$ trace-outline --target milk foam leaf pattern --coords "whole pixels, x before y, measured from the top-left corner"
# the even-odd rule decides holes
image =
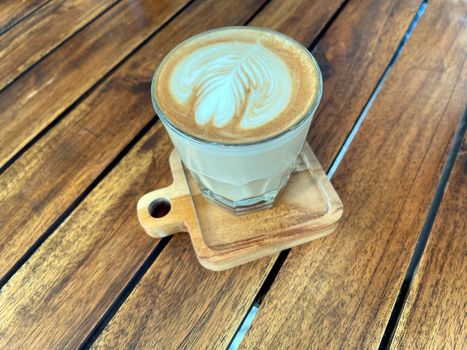
[[[260,44],[234,42],[216,44],[196,50],[182,61],[176,69],[171,80],[171,88],[174,96],[182,103],[193,103],[194,118],[197,124],[202,125],[212,121],[213,125],[220,128],[230,123],[237,123],[240,128],[254,128],[265,124],[279,115],[287,106],[290,100],[292,88],[292,79],[285,63],[280,57]]]

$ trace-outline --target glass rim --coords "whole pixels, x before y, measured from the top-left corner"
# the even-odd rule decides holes
[[[266,28],[250,26],[227,26],[212,29],[196,34],[186,39],[179,43],[169,51],[158,65],[153,76],[151,84],[151,98],[154,110],[163,124],[177,134],[195,143],[220,147],[237,148],[246,147],[271,142],[286,135],[290,134],[308,121],[314,114],[320,102],[323,91],[323,80],[321,70],[316,60],[310,51],[301,43],[285,34]],[[175,126],[163,111],[159,104],[155,91],[155,86],[158,75],[162,67],[171,54],[181,46],[198,37],[216,31],[228,30],[231,29],[239,29],[241,30],[248,29],[272,33],[283,37],[296,45],[306,53],[310,58],[318,76],[318,90],[314,101],[310,108],[302,115],[298,121],[288,128],[277,134],[250,142],[240,143],[234,143],[214,141],[201,138],[188,133]]]

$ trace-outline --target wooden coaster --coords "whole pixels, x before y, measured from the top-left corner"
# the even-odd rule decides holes
[[[179,232],[186,232],[190,234],[193,246],[199,261],[206,268],[217,271],[224,270],[327,235],[334,231],[343,211],[342,203],[308,144],[305,145],[300,154],[298,161],[286,187],[281,192],[272,208],[239,216],[233,214],[206,199],[200,192],[191,175],[184,168],[177,153],[173,151],[170,157],[170,163],[173,175],[173,183],[168,187],[156,190],[141,197],[137,205],[138,218],[145,231],[153,237],[163,237]]]

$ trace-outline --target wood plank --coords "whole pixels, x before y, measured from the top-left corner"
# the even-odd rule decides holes
[[[3,0],[0,9],[0,35],[5,32],[17,23],[22,19],[26,17],[32,13],[50,0],[31,0],[27,1],[9,0]]]
[[[276,257],[266,258],[237,269],[220,273],[214,273],[200,268],[187,237],[178,236],[173,238],[114,317],[93,346],[97,349],[128,348],[153,348],[161,344],[169,348],[225,348],[235,332],[258,292]],[[321,58],[329,58],[325,86],[329,80],[336,81],[343,80],[355,90],[353,95],[348,95],[351,99],[334,101],[331,94],[322,110],[322,115],[333,114],[333,109],[348,106],[349,113],[342,115],[340,119],[353,118],[354,122],[389,61],[421,2],[395,2],[389,7],[386,2],[361,1],[349,3],[318,45],[322,53]],[[342,129],[342,134],[334,133],[319,147],[324,148],[342,144],[348,133]],[[356,76],[363,77],[357,84],[350,79],[343,79],[348,72],[346,65],[353,66]],[[318,118],[312,126],[318,133],[322,123]],[[329,167],[333,159],[321,158],[322,163]],[[355,99],[360,105],[352,106],[351,100],[361,94],[361,98]],[[336,152],[314,148],[325,155]],[[336,54],[336,48],[329,43],[339,43],[340,53]],[[362,86],[362,81],[372,86]],[[252,24],[260,25],[255,19]],[[375,24],[381,26],[374,29]]]
[[[467,29],[463,23],[465,4],[434,0],[429,2],[425,13],[387,79],[336,173],[333,182],[344,203],[344,216],[337,231],[324,239],[292,250],[267,295],[240,348],[246,349],[281,348],[378,348],[427,213],[456,128],[461,118],[467,97],[467,80],[466,49]]]
[[[392,345],[393,349],[462,349],[467,343],[467,328],[465,324],[465,316],[467,312],[467,288],[465,283],[467,279],[467,241],[466,237],[467,227],[466,221],[467,205],[467,138],[464,143],[459,153],[435,222],[427,243],[426,249],[415,277],[399,322]]]
[[[0,166],[6,162],[35,136],[56,118],[115,66],[186,4],[188,0],[163,1],[143,0],[136,1],[123,0],[81,31],[36,65],[26,74],[22,76],[0,94],[0,107],[2,114],[0,121]]]
[[[57,46],[80,29],[87,23],[110,7],[113,4],[120,0],[104,0],[100,1],[90,0],[72,0],[64,1],[52,0],[46,4],[33,14],[19,23],[9,31],[2,35],[0,42],[0,90],[10,83],[19,75]]]
[[[106,177],[106,183],[96,187],[72,216],[51,236],[3,287],[0,294],[0,348],[14,349],[19,348],[77,348],[89,334],[154,248],[158,242],[141,232],[135,213],[136,203],[140,195],[157,186],[166,185],[170,181],[167,159],[171,146],[165,133],[159,125],[152,133],[141,140],[136,148]],[[67,118],[50,133],[40,140],[31,153],[27,153],[2,175],[14,168],[8,176],[0,178],[0,188],[15,192],[8,200],[1,199],[3,209],[13,215],[7,206],[12,205],[24,215],[23,219],[18,216],[11,222],[7,215],[1,219],[1,235],[3,248],[0,266],[4,272],[16,249],[25,249],[24,242],[16,245],[5,238],[13,229],[16,235],[27,241],[28,233],[37,238],[76,196],[106,166],[101,160],[109,161],[154,115],[150,102],[149,85],[156,63],[179,41],[200,31],[215,27],[242,24],[262,5],[261,1],[243,1],[241,9],[236,1],[210,1],[194,2],[110,77]],[[165,140],[163,145],[156,145],[156,140]],[[13,183],[14,178],[21,180]]]

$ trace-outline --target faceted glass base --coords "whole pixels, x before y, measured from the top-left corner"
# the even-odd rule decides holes
[[[277,194],[277,191],[272,191],[265,194],[261,196],[255,197],[250,198],[237,201],[233,201],[221,196],[214,193],[208,189],[204,188],[200,188],[203,195],[209,200],[219,205],[237,215],[240,215],[269,208],[271,208],[273,204],[275,198]]]
[[[202,194],[210,201],[226,209],[236,215],[240,215],[270,208],[273,206],[274,201],[279,193],[287,183],[293,168],[293,166],[279,177],[278,183],[274,188],[274,189],[264,193],[259,196],[251,197],[239,200],[231,200],[214,192],[207,188],[196,174],[191,173],[195,180]]]

